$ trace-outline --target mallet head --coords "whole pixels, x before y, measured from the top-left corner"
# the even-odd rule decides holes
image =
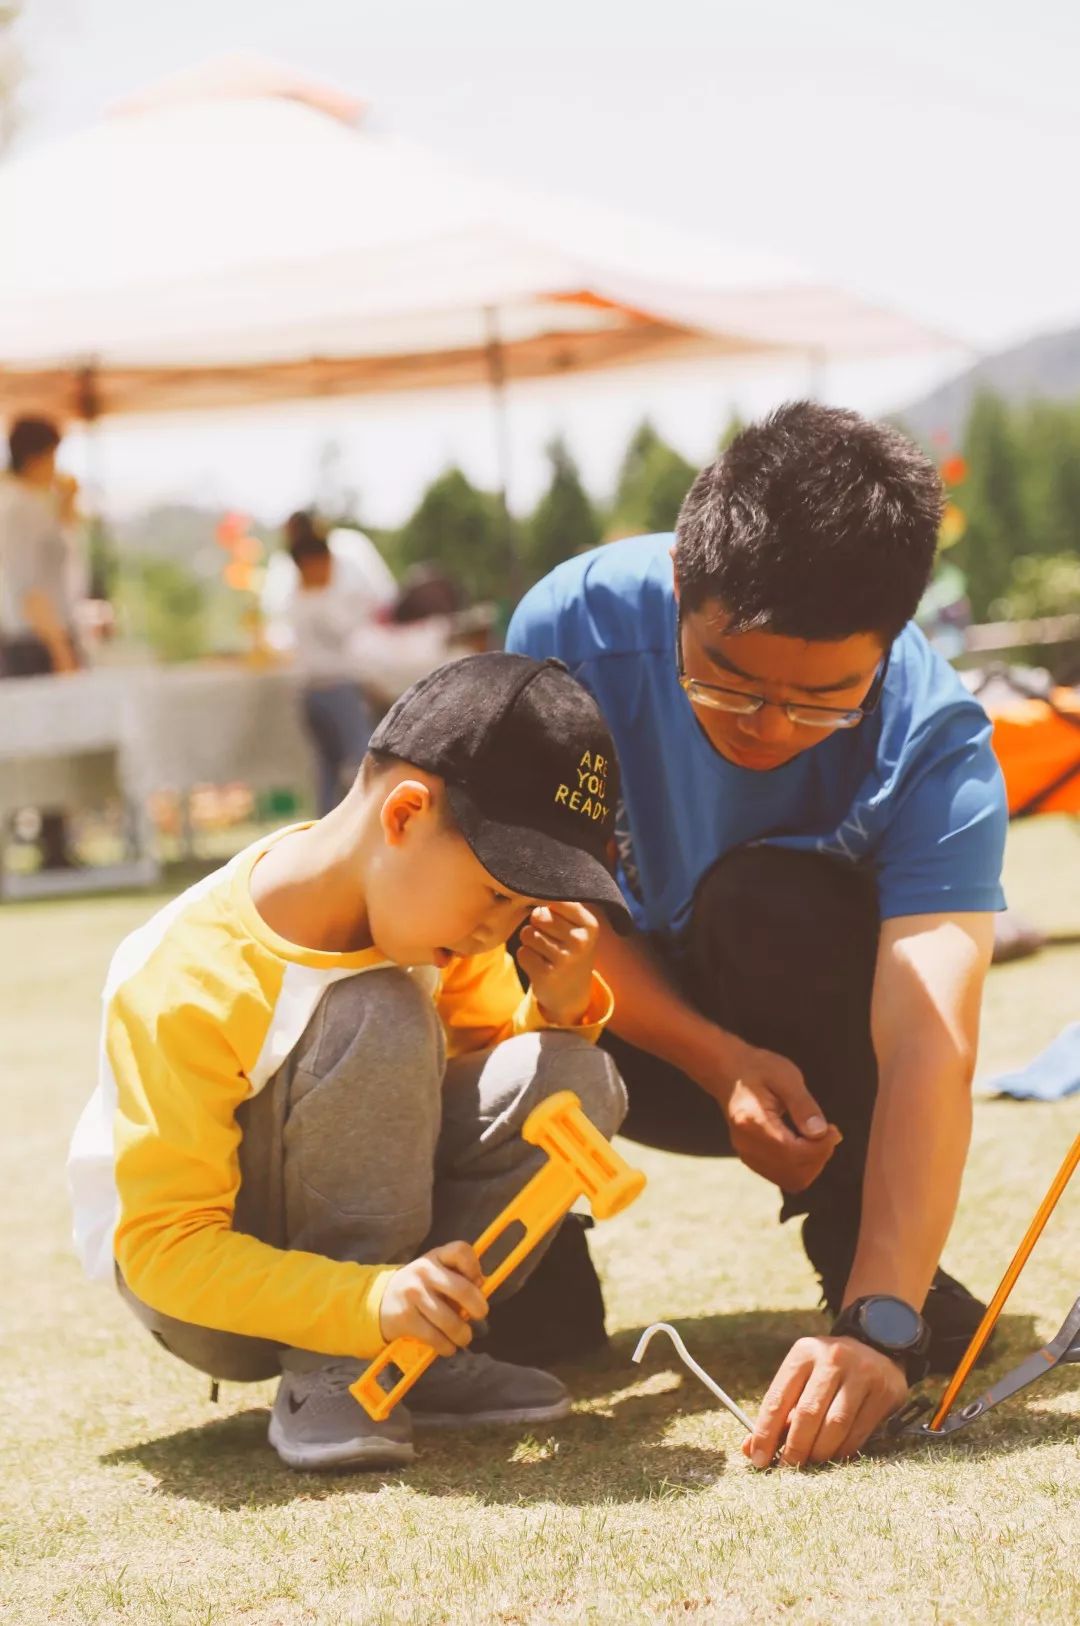
[[[539,1104],[528,1116],[522,1130],[523,1139],[545,1150],[551,1160],[564,1168],[579,1185],[597,1218],[606,1219],[619,1213],[634,1201],[646,1184],[646,1177],[641,1171],[630,1168],[586,1116],[576,1095],[567,1090],[555,1093]]]

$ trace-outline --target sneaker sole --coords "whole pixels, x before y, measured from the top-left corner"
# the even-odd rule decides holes
[[[283,1437],[276,1418],[272,1418],[268,1430],[269,1443],[288,1467],[300,1471],[324,1471],[343,1468],[370,1469],[397,1467],[409,1464],[415,1459],[415,1449],[411,1443],[366,1439],[293,1448]]]
[[[571,1398],[567,1396],[546,1406],[523,1407],[507,1409],[498,1409],[469,1413],[450,1413],[426,1412],[410,1407],[415,1428],[448,1429],[460,1429],[484,1425],[541,1423],[560,1420],[568,1415],[571,1409]]]

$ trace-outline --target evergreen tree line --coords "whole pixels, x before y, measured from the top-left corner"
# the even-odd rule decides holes
[[[364,524],[352,491],[338,490],[320,504],[326,519],[363,525],[377,542],[400,581],[416,565],[435,565],[450,575],[470,601],[493,601],[509,613],[518,595],[564,559],[621,536],[671,530],[697,469],[644,420],[629,442],[609,501],[599,501],[586,490],[571,451],[561,437],[548,445],[549,480],[531,515],[510,516],[497,495],[473,485],[459,468],[449,468],[431,483],[401,528],[381,530]],[[1015,619],[1080,612],[1080,403],[1035,403],[1014,409],[989,392],[977,397],[962,441],[963,478],[950,486],[949,497],[964,517],[965,531],[944,557],[962,571],[975,620]],[[114,573],[124,619],[134,634],[166,659],[190,659],[212,648],[242,645],[241,614],[249,600],[191,571],[191,540],[185,531],[182,546],[162,556],[127,553]],[[734,417],[718,440],[717,452],[727,446],[742,424]],[[263,531],[268,548],[280,544],[277,532]],[[957,460],[952,448],[942,464],[947,475]],[[201,510],[189,524],[205,526]]]
[[[974,619],[1018,619],[1080,611],[1080,402],[1035,402],[1012,408],[995,393],[983,392],[974,403],[962,442],[964,477],[948,494],[965,518],[966,530],[946,555],[964,574]],[[431,562],[443,567],[472,598],[507,602],[568,557],[620,536],[670,530],[697,469],[646,420],[634,433],[622,461],[610,502],[599,502],[586,491],[572,453],[561,437],[548,445],[549,482],[531,515],[508,516],[497,496],[473,486],[459,468],[446,471],[429,486],[414,513],[400,529],[376,536],[399,577],[413,565]],[[718,441],[718,452],[728,444],[742,424],[734,417]]]
[[[698,470],[645,421],[635,430],[622,460],[610,502],[598,502],[585,488],[577,465],[565,440],[557,436],[548,446],[549,481],[532,513],[523,517],[509,516],[499,496],[474,486],[459,468],[449,468],[429,485],[414,512],[398,530],[370,530],[400,580],[413,565],[434,564],[446,571],[472,600],[490,600],[505,604],[567,558],[620,536],[672,530],[683,499]],[[740,426],[734,418],[720,439],[718,449],[726,445]]]

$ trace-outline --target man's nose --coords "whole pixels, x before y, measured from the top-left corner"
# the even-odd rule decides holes
[[[791,738],[795,728],[782,705],[768,704],[744,720],[743,727],[753,738],[764,744],[773,745],[785,743]]]

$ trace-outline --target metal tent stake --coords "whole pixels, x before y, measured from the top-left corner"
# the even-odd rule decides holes
[[[749,1433],[753,1433],[755,1425],[751,1419],[690,1355],[677,1331],[669,1323],[654,1323],[644,1331],[632,1356],[634,1363],[640,1363],[651,1339],[658,1332],[667,1333],[681,1361],[743,1425]]]

